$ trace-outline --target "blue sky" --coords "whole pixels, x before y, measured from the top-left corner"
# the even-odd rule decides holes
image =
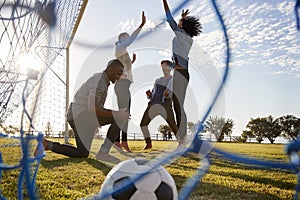
[[[251,117],[264,117],[271,115],[275,117],[290,114],[300,117],[299,103],[300,99],[300,32],[297,32],[294,11],[294,1],[250,1],[231,0],[227,1],[217,1],[226,24],[230,41],[232,56],[229,75],[225,88],[211,114],[233,119],[235,123],[233,134],[241,134]],[[104,70],[107,61],[113,58],[113,45],[119,33],[125,31],[131,34],[141,22],[141,13],[144,9],[147,18],[147,22],[141,33],[147,33],[146,37],[140,37],[133,43],[127,51],[137,53],[137,60],[133,67],[134,82],[131,87],[132,91],[132,118],[129,132],[137,132],[139,123],[147,103],[144,92],[152,87],[154,80],[162,74],[159,67],[160,59],[170,59],[172,32],[167,24],[156,27],[165,17],[161,0],[113,0],[107,1],[96,0],[89,1],[71,49],[70,100],[80,85],[93,73]],[[192,0],[183,7],[189,9],[192,15],[199,17],[203,26],[203,33],[199,36],[194,38],[194,44],[190,54],[190,72],[191,78],[185,105],[189,121],[195,122],[202,118],[213,97],[221,79],[225,65],[225,47],[224,38],[218,21],[209,1]],[[114,93],[111,89],[106,106],[116,108]],[[150,127],[151,132],[156,132],[157,124],[166,123],[160,119],[156,119]],[[174,9],[182,2],[177,0],[169,1],[170,10]],[[174,18],[179,20],[180,11]]]

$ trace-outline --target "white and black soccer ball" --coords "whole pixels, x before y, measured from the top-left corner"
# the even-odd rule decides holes
[[[149,160],[142,158],[134,158],[132,159],[123,161],[119,163],[114,167],[111,170],[107,175],[102,185],[99,197],[106,197],[102,199],[109,200],[177,200],[178,198],[177,189],[174,181],[172,177],[164,167],[160,166],[150,171],[151,167],[147,164]],[[146,172],[150,172],[145,175],[133,182],[133,179]],[[123,187],[119,186],[123,184],[127,186]],[[122,188],[122,189],[116,191],[117,188]],[[108,196],[105,194],[111,194]]]

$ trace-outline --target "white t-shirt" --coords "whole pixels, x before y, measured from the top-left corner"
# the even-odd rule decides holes
[[[132,62],[129,55],[127,51],[127,47],[132,44],[132,43],[137,37],[141,30],[141,28],[137,28],[128,38],[124,40],[118,41],[115,44],[115,57],[121,61],[124,67],[123,72],[123,76],[122,74],[121,79],[127,79],[133,82],[132,67]]]
[[[74,99],[70,106],[68,111],[67,118],[68,120],[76,118],[81,112],[88,110],[89,104],[89,99],[92,95],[92,97],[97,97],[98,101],[99,102],[94,102],[92,103],[94,104],[89,106],[94,106],[103,107],[106,100],[108,88],[110,84],[110,82],[106,72],[102,72],[104,73],[97,73],[95,74],[86,81],[79,89],[76,93],[74,97]]]

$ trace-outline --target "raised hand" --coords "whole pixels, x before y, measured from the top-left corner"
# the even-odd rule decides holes
[[[146,17],[144,11],[142,11],[142,21],[140,27],[143,27],[146,22]]]
[[[182,10],[181,18],[182,16],[182,18],[186,18],[190,12],[189,12],[188,8],[186,11]]]

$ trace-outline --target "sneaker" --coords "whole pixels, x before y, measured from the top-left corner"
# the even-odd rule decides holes
[[[102,161],[110,162],[113,163],[117,163],[121,161],[119,159],[115,157],[110,155],[107,153],[100,151],[95,155],[95,156],[97,160]]]
[[[123,142],[120,144],[122,148],[123,148],[128,152],[132,152],[129,147],[127,142]]]
[[[120,154],[124,154],[125,152],[122,148],[121,144],[118,142],[114,142],[113,148],[114,147]]]
[[[152,147],[152,143],[147,143],[145,147],[144,146],[144,150],[151,149]]]

